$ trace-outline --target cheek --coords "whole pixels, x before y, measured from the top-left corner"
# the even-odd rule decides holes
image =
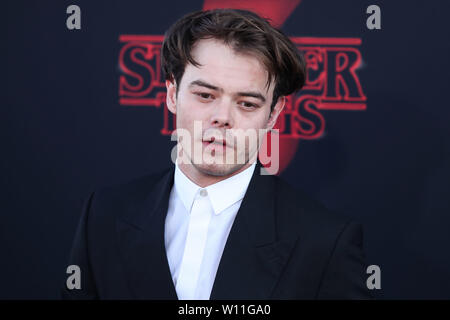
[[[241,118],[239,122],[240,122],[241,126],[240,127],[244,129],[255,129],[257,130],[265,128],[268,121],[268,117],[265,112],[256,112],[254,113],[250,113]]]
[[[187,100],[184,100],[184,103],[179,103],[177,110],[176,119],[176,126],[179,130],[181,128],[188,131],[192,140],[195,141],[201,140],[202,134],[206,128],[205,123],[206,123],[205,118],[206,114],[204,110],[200,109],[195,103],[190,104]]]
[[[178,124],[185,128],[193,127],[193,121],[197,119],[198,119],[198,111],[195,104],[190,101],[186,99],[181,99],[178,101],[177,110],[177,115],[176,113],[177,120],[177,124]]]

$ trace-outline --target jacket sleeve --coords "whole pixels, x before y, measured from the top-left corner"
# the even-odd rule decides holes
[[[98,297],[91,266],[89,251],[89,218],[94,196],[93,192],[84,203],[81,216],[74,239],[70,256],[69,261],[66,267],[67,268],[72,265],[78,266],[80,271],[80,280],[81,288],[74,288],[70,289],[67,284],[67,280],[74,273],[66,273],[66,275],[61,290],[61,298],[65,300],[76,300],[78,299],[83,300],[98,299]]]
[[[363,232],[361,224],[353,222],[348,222],[341,232],[336,241],[323,276],[322,281],[317,297],[319,299],[373,299],[371,291],[367,288],[366,281],[367,280],[365,256],[363,249]]]

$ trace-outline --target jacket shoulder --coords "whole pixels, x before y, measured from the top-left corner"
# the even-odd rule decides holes
[[[164,177],[167,174],[171,171],[170,167],[165,169],[157,172],[153,172],[118,183],[106,186],[102,186],[95,191],[96,194],[105,196],[106,197],[114,197],[119,196],[119,198],[126,196],[134,195],[138,195],[143,192],[148,192],[152,190]]]
[[[167,175],[171,172],[171,168],[167,168],[158,172],[146,174],[120,183],[101,187],[94,191],[92,197],[92,205],[97,221],[112,218],[116,215],[125,215],[131,211],[137,206],[146,203],[154,203],[160,191],[161,183],[167,179]]]
[[[310,236],[315,239],[335,238],[349,223],[354,222],[351,218],[342,213],[330,210],[322,203],[301,189],[293,186],[279,177],[275,177],[276,193],[276,206],[277,218],[279,226],[284,228],[283,232],[290,232],[299,233],[305,236]]]

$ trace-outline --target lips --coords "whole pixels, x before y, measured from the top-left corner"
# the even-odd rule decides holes
[[[225,140],[218,140],[214,138],[216,137],[211,137],[211,139],[207,140],[203,140],[203,142],[210,143],[212,143],[226,147],[225,146],[227,145]]]

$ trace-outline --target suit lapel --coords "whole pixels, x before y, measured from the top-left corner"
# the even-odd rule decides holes
[[[211,295],[211,300],[230,299],[269,299],[277,282],[297,240],[296,236],[279,239],[276,230],[275,201],[276,196],[275,177],[260,174],[261,164],[258,162],[246,193],[229,234],[217,272]]]
[[[294,246],[298,237],[279,238],[276,231],[275,200],[276,195],[275,180],[274,176],[262,176],[260,172],[261,164],[258,162],[246,193],[229,234],[217,272],[210,299],[269,299]],[[177,299],[176,291],[172,280],[164,243],[164,229],[170,193],[173,183],[174,170],[172,169],[165,173],[151,190],[145,192],[143,197],[130,204],[127,216],[117,218],[118,245],[132,293],[135,299]]]
[[[166,173],[162,177],[151,190],[147,190],[141,198],[134,201],[136,203],[130,203],[128,212],[126,217],[117,219],[118,244],[125,268],[125,272],[130,284],[130,289],[133,294],[135,299],[177,299],[176,291],[172,280],[164,243],[164,232],[165,218],[167,213],[170,191],[173,184],[173,168]]]

